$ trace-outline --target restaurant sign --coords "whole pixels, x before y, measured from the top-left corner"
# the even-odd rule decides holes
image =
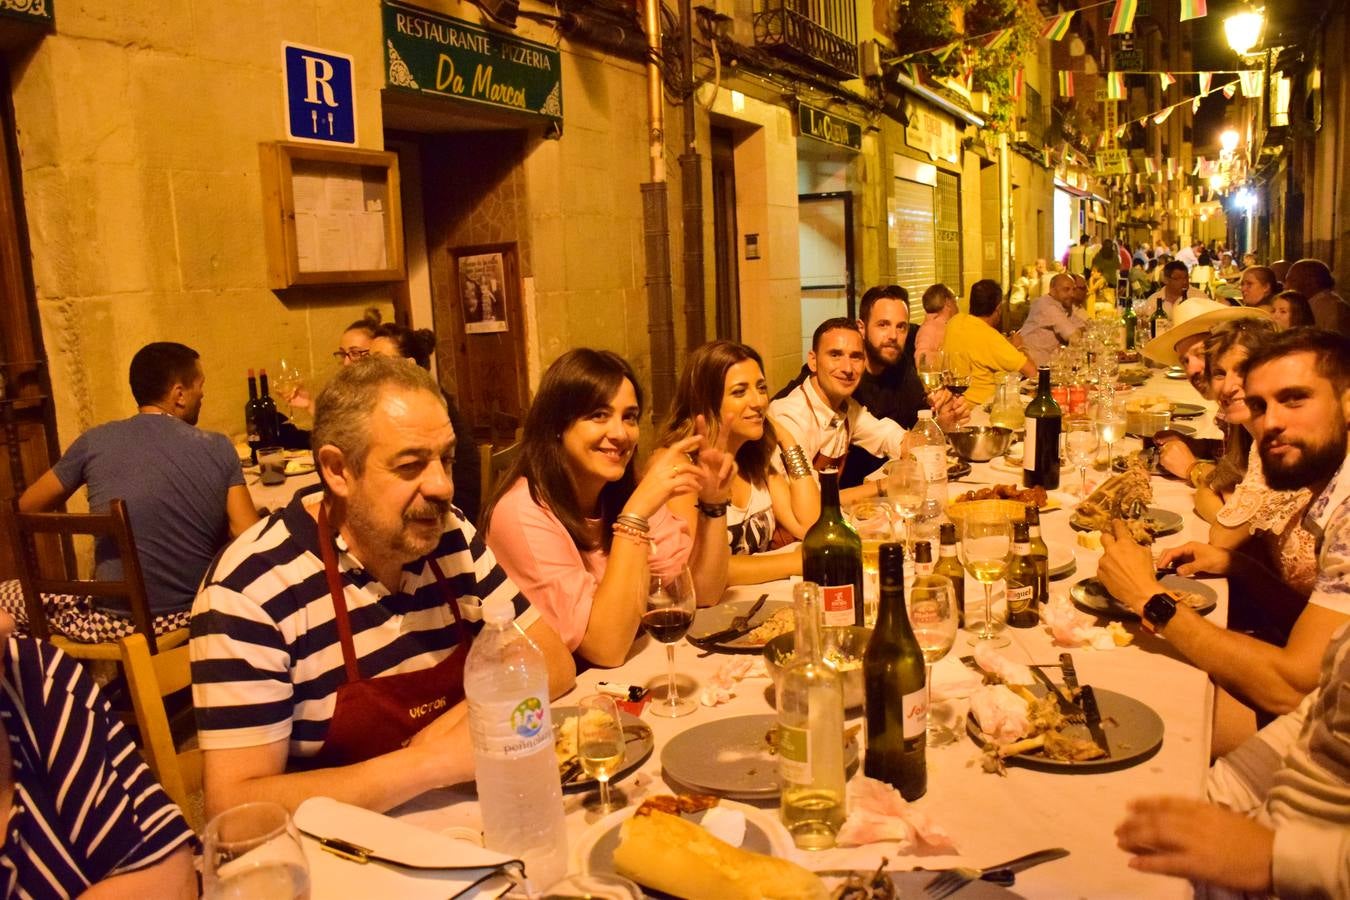
[[[0,0],[0,16],[7,16],[37,24],[50,25],[54,24],[54,15],[52,5],[53,0]]]
[[[1124,149],[1112,149],[1097,152],[1095,161],[1096,165],[1096,172],[1103,175],[1128,173],[1127,161],[1128,157],[1128,151]]]
[[[388,86],[428,96],[455,98],[559,120],[562,116],[560,54],[554,47],[486,30],[475,24],[393,2],[383,4],[383,25],[386,54],[386,79]]]
[[[905,113],[909,122],[905,129],[905,140],[908,146],[924,153],[932,160],[942,159],[954,163],[959,160],[960,136],[953,122],[945,116],[932,111],[926,106],[907,98],[905,102]]]
[[[798,119],[801,134],[856,151],[861,150],[862,142],[862,126],[858,123],[844,119],[803,103],[798,103]]]

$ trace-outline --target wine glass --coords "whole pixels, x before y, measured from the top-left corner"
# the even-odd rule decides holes
[[[298,416],[297,410],[308,410],[310,406],[310,398],[304,387],[304,374],[295,363],[283,357],[279,363],[277,373],[273,380],[276,392],[288,409],[288,416],[294,421]]]
[[[1068,461],[1078,468],[1080,476],[1080,502],[1087,497],[1086,471],[1096,457],[1099,447],[1098,425],[1086,416],[1072,416],[1064,419],[1065,448]]]
[[[577,752],[583,771],[599,783],[599,791],[583,798],[583,805],[587,810],[603,815],[624,807],[628,799],[620,790],[610,788],[609,781],[622,765],[626,746],[621,717],[613,697],[605,694],[593,694],[581,698],[575,723]]]
[[[1008,645],[1010,640],[998,633],[992,618],[992,585],[1004,578],[1011,549],[1011,525],[1005,514],[991,510],[969,512],[961,518],[962,539],[959,550],[961,561],[967,572],[984,586],[984,620],[969,642],[973,645],[985,640],[991,642],[991,646],[999,647]]]
[[[923,350],[916,355],[916,367],[921,381],[926,392],[931,393],[943,385],[947,364],[945,353],[941,350]]]
[[[911,626],[925,662],[926,707],[928,711],[927,736],[928,746],[941,746],[956,740],[956,734],[949,728],[935,724],[932,709],[932,672],[934,664],[946,656],[954,644],[958,621],[958,612],[951,579],[941,576],[933,576],[923,579],[917,579],[909,594],[908,609]]]
[[[203,865],[204,897],[208,900],[230,900],[234,898],[285,898],[289,900],[308,900],[310,888],[309,869],[298,832],[286,809],[274,802],[252,802],[222,811],[206,825],[203,838]]]
[[[696,606],[695,594],[692,577],[686,566],[676,572],[665,574],[650,574],[649,579],[646,608],[641,620],[644,627],[656,641],[667,644],[668,678],[663,698],[659,688],[653,691],[654,702],[650,711],[657,716],[673,718],[693,713],[695,706],[692,700],[680,696],[677,685],[675,666],[674,644],[683,638],[692,622]]]
[[[887,496],[904,524],[903,541],[908,548],[911,542],[911,524],[923,509],[926,500],[928,487],[927,480],[921,463],[912,456],[908,455],[902,458],[893,460],[888,464],[886,475],[886,486]]]
[[[878,501],[864,501],[854,504],[846,510],[846,517],[861,539],[862,547],[864,625],[871,628],[877,616],[879,600],[879,548],[881,544],[893,539],[893,510],[888,504]]]
[[[1126,417],[1124,409],[1117,401],[1113,390],[1109,388],[1100,395],[1096,409],[1096,424],[1102,441],[1106,443],[1108,454],[1107,466],[1109,471],[1112,464],[1113,444],[1122,437],[1126,428]]]
[[[971,374],[971,361],[968,353],[955,351],[948,354],[946,373],[944,383],[949,392],[957,396],[963,395],[970,386]]]

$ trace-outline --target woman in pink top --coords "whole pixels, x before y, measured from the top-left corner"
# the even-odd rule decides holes
[[[646,571],[669,572],[689,564],[700,606],[716,604],[725,588],[729,553],[725,517],[699,516],[695,534],[665,508],[671,497],[696,494],[707,507],[725,506],[736,466],[728,453],[707,445],[704,435],[698,433],[656,452],[640,481],[636,475],[634,458],[643,399],[631,366],[615,353],[584,348],[566,352],[546,370],[525,421],[518,457],[484,509],[482,529],[486,542],[507,574],[574,652],[598,666],[622,665],[637,633],[646,599]]]
[[[937,283],[929,287],[922,296],[922,304],[925,311],[925,318],[918,328],[915,340],[915,356],[926,351],[942,350],[946,324],[958,311],[957,301],[953,292],[945,284]]]

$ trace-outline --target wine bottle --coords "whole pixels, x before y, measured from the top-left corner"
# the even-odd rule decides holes
[[[1059,441],[1062,419],[1061,408],[1051,395],[1049,367],[1042,366],[1039,370],[1038,391],[1026,408],[1023,466],[1023,485],[1028,488],[1039,486],[1049,490],[1058,488],[1060,473]]]
[[[965,572],[958,558],[956,530],[955,522],[944,522],[940,527],[939,559],[934,567],[934,574],[947,577],[951,580],[958,610],[959,624],[964,628],[964,594]]]
[[[825,626],[864,625],[864,611],[862,581],[862,543],[858,534],[842,515],[839,502],[838,471],[825,471],[820,475],[821,513],[802,541],[803,578],[820,586],[822,600],[822,618]]]
[[[252,465],[258,465],[257,448],[262,445],[258,427],[258,389],[254,370],[250,368],[247,372],[248,398],[244,407],[244,413],[246,432],[246,440],[251,452]]]
[[[1137,315],[1130,297],[1126,296],[1123,301],[1122,321],[1124,333],[1124,345],[1126,350],[1134,350],[1136,346]]]
[[[1013,523],[1013,537],[1011,554],[1005,575],[1007,614],[1008,624],[1013,627],[1024,628],[1034,627],[1039,621],[1038,609],[1035,604],[1036,587],[1038,578],[1035,563],[1031,556],[1028,526],[1026,521]]]
[[[932,576],[935,572],[935,565],[933,561],[931,543],[923,540],[916,540],[913,545],[914,562],[913,571],[915,582],[918,583],[918,579]]]
[[[781,674],[776,687],[779,771],[781,784],[780,817],[798,848],[811,850],[831,848],[845,817],[844,707],[841,676],[823,662],[820,629],[820,592],[817,585],[804,581],[794,587],[795,653]]]
[[[1156,304],[1155,309],[1150,319],[1149,328],[1151,337],[1156,338],[1158,334],[1167,330],[1167,315],[1165,310],[1163,298],[1161,296],[1156,299]]]
[[[265,445],[276,445],[280,439],[279,415],[276,405],[269,393],[268,376],[265,369],[260,369],[259,373],[260,393],[258,400],[258,410],[257,419],[260,442]]]
[[[1026,504],[1025,520],[1028,526],[1030,542],[1030,552],[1037,569],[1037,581],[1035,602],[1038,609],[1043,608],[1049,601],[1049,583],[1048,546],[1042,537],[1038,508],[1033,504]]]
[[[877,622],[865,651],[863,665],[867,743],[864,772],[867,776],[883,781],[898,789],[906,800],[914,801],[926,793],[926,725],[925,664],[907,616],[905,601],[902,544],[887,543],[880,550],[880,602]]]

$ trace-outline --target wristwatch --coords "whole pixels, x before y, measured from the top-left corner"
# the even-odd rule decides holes
[[[1144,606],[1142,620],[1146,628],[1155,633],[1159,632],[1167,626],[1175,615],[1177,608],[1177,603],[1171,596],[1165,593],[1158,593],[1151,596]]]

